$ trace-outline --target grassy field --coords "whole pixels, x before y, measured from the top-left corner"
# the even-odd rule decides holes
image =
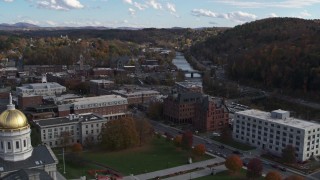
[[[83,152],[82,157],[87,160],[97,162],[116,170],[120,172],[124,175],[136,174],[140,174],[154,171],[187,164],[188,157],[190,157],[190,152],[176,148],[172,142],[168,142],[163,138],[155,138],[151,143],[142,147],[126,150],[115,152],[106,152],[102,151],[88,152]],[[66,161],[66,178],[75,178],[81,175],[86,175],[88,169],[103,169],[103,167],[100,167],[88,162],[84,166],[76,167]],[[59,163],[58,167],[59,171],[63,174],[62,158],[61,154],[56,156],[59,158]],[[206,155],[204,156],[192,160],[195,161],[200,161],[212,158],[212,157]]]
[[[245,144],[232,140],[228,142],[226,141],[222,141],[220,137],[212,137],[212,139],[216,141],[227,145],[241,150],[246,151],[255,149],[255,147]]]

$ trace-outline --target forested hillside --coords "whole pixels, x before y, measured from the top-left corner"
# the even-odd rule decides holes
[[[311,20],[306,20],[294,18],[270,18],[234,27],[217,36],[212,37],[201,43],[194,45],[191,49],[192,54],[200,60],[210,60],[216,63],[227,63],[226,71],[229,77],[235,80],[244,81],[251,83],[253,82],[257,84],[266,87],[286,89],[308,92],[319,97],[320,87],[320,26],[319,22]]]

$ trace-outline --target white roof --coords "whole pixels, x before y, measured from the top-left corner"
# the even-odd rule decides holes
[[[113,81],[101,79],[99,80],[90,80],[90,82],[96,83],[100,83],[98,84],[102,83],[106,83],[110,84],[111,83],[115,83]]]
[[[271,117],[271,113],[263,111],[252,109],[248,110],[236,112],[236,114],[238,114],[243,115],[260,119],[278,124],[280,124],[297,128],[302,129],[309,129],[320,128],[320,124],[315,123],[303,120],[298,119],[291,117],[284,119],[279,119],[273,118]],[[282,110],[281,110],[279,111],[284,111]]]
[[[153,90],[144,90],[134,91],[118,90],[113,90],[112,92],[123,95],[131,96],[135,95],[150,94],[161,94],[157,91]]]
[[[83,98],[79,98],[66,100],[68,102],[73,102],[74,105],[84,105],[93,103],[97,103],[110,102],[121,101],[125,104],[127,104],[127,99],[122,97],[118,95],[106,95],[102,96],[88,97]]]

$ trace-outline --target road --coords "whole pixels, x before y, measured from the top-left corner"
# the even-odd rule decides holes
[[[193,146],[197,145],[198,144],[205,144],[206,146],[207,151],[211,152],[211,153],[221,157],[225,158],[233,153],[235,149],[229,147],[225,145],[223,149],[219,148],[220,144],[215,144],[218,142],[213,141],[210,139],[197,136],[193,135]],[[182,131],[178,129],[161,123],[161,122],[150,120],[150,122],[153,126],[156,132],[164,134],[165,132],[173,137],[174,137],[182,133]],[[275,170],[282,174],[283,178],[291,175],[296,175],[296,173],[288,169],[285,171],[281,171],[280,169],[276,169],[272,167],[270,162],[261,159],[263,163],[263,174],[267,174],[270,170]],[[239,156],[242,158],[243,162],[248,162],[251,158],[259,156],[259,151],[255,150],[251,151],[244,152]],[[307,179],[315,179],[310,176],[308,176]],[[279,165],[277,166],[281,167],[283,166]]]

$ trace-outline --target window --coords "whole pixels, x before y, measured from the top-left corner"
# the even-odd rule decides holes
[[[8,149],[11,149],[11,143],[9,142],[6,144],[8,145]]]
[[[19,149],[19,141],[16,141],[16,149]]]
[[[26,140],[23,140],[24,147],[26,147]]]
[[[3,141],[1,141],[1,149],[3,149]]]

